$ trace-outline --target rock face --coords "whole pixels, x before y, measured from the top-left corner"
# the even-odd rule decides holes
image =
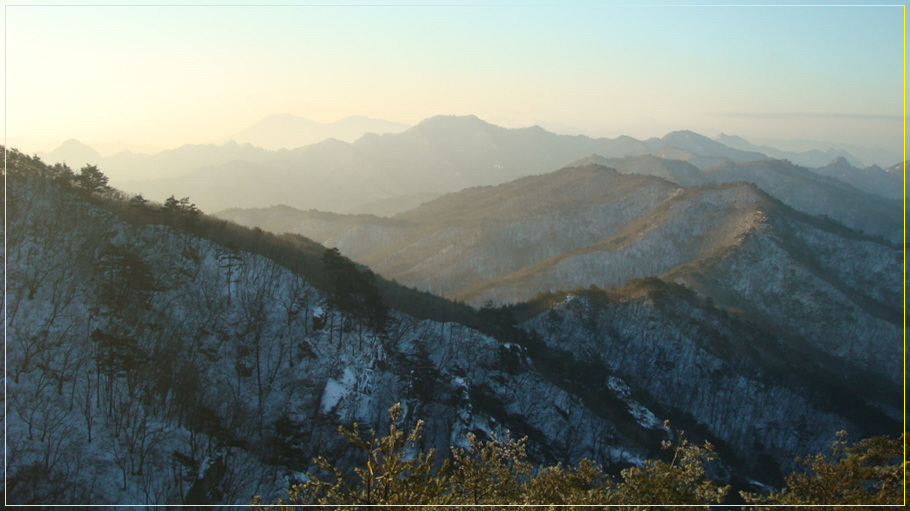
[[[407,422],[426,419],[424,444],[441,449],[464,443],[464,434],[525,436],[534,462],[574,461],[587,456],[615,470],[653,455],[666,435],[664,419],[718,445],[729,478],[775,483],[793,456],[820,451],[841,428],[858,437],[900,431],[899,327],[890,276],[901,263],[896,249],[832,223],[805,217],[742,184],[685,189],[651,176],[626,176],[598,167],[569,170],[560,178],[576,197],[588,194],[584,212],[564,212],[548,201],[555,187],[504,205],[492,188],[472,190],[473,212],[482,217],[486,207],[517,208],[522,201],[536,205],[539,218],[553,223],[550,234],[582,239],[597,230],[585,218],[601,220],[616,247],[634,247],[663,277],[637,280],[615,290],[551,294],[519,307],[464,309],[458,321],[429,319],[404,290],[327,256],[324,248],[295,236],[279,237],[164,208],[95,196],[71,187],[55,170],[13,152],[7,178],[7,376],[8,499],[10,503],[248,503],[252,494],[274,502],[319,453],[342,461],[349,455],[335,427],[355,421],[381,430],[387,408],[400,401]],[[629,201],[627,217],[594,199],[609,189]],[[370,220],[391,232],[411,226],[415,219]],[[705,218],[695,232],[680,233],[685,217],[697,213]],[[527,225],[512,232],[530,234],[537,228]],[[583,184],[602,179],[603,189]],[[370,301],[380,288],[384,302]]]

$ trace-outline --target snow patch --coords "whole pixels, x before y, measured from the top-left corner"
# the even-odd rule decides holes
[[[345,396],[352,391],[356,381],[356,377],[351,369],[346,368],[340,380],[331,378],[327,380],[321,401],[321,410],[323,414],[327,413],[334,409]]]
[[[631,388],[621,379],[610,375],[607,379],[607,386],[620,397],[627,406],[630,413],[641,426],[651,429],[663,429],[663,423],[648,409],[640,403],[631,398]]]

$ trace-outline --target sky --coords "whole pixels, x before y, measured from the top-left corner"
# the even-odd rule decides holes
[[[63,7],[5,6],[5,141],[26,151],[47,150],[72,137],[88,143],[120,141],[159,148],[224,140],[268,115],[288,113],[325,123],[356,115],[412,124],[438,114],[474,115],[507,128],[537,125],[556,131],[601,136],[659,137],[672,130],[690,129],[706,135],[737,134],[750,140],[803,139],[882,147],[900,153],[904,142],[904,7],[541,7],[223,7]]]

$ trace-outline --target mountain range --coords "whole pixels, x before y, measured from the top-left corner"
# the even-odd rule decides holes
[[[332,247],[386,276],[431,292],[479,304],[488,299],[498,303],[528,300],[538,293],[593,284],[606,287],[620,286],[632,279],[662,274],[677,266],[711,258],[716,253],[741,245],[740,239],[765,229],[771,215],[785,214],[793,218],[830,217],[855,230],[839,226],[842,237],[861,239],[874,234],[883,246],[902,242],[902,205],[853,189],[848,185],[782,161],[768,160],[754,163],[725,165],[703,173],[689,163],[648,156],[598,161],[492,187],[476,187],[447,195],[389,218],[296,210],[285,206],[256,209],[229,209],[216,215],[246,226],[300,234]],[[807,229],[819,221],[801,220]]]
[[[861,190],[891,199],[901,201],[904,196],[904,175],[905,163],[900,163],[884,169],[875,165],[864,169],[860,173],[846,158],[840,157],[827,164],[814,169],[815,173],[836,178]]]
[[[19,504],[246,505],[257,495],[272,503],[319,466],[314,456],[330,456],[345,471],[356,465],[355,453],[337,432],[339,423],[380,430],[388,426],[386,410],[400,402],[404,429],[425,420],[420,448],[436,448],[441,457],[468,445],[468,434],[483,439],[524,438],[530,462],[574,464],[587,457],[613,474],[661,456],[660,446],[682,429],[693,442],[710,441],[720,458],[709,466],[710,478],[751,491],[780,487],[796,456],[822,452],[842,429],[853,439],[900,433],[903,421],[903,212],[893,188],[904,167],[857,169],[846,156],[816,169],[683,130],[645,141],[556,135],[539,128],[504,129],[472,117],[435,117],[399,133],[365,135],[350,143],[332,139],[290,150],[269,150],[242,143],[184,147],[152,155],[122,154],[96,162],[114,183],[130,183],[126,192],[110,188],[101,173],[76,171],[10,150],[7,154],[5,208],[7,376],[7,502]],[[63,152],[96,158],[77,142],[68,142]],[[213,216],[199,212],[215,205],[231,206]]]
[[[862,324],[882,338],[899,336],[901,249],[879,238],[873,238],[835,222],[796,211],[752,185],[740,182],[683,187],[657,177],[620,173],[608,167],[590,164],[492,187],[475,188],[442,197],[394,217],[350,216],[276,208],[260,210],[228,210],[218,216],[252,227],[302,234],[327,246],[335,247],[387,278],[437,294],[479,305],[490,301],[496,305],[527,301],[542,293],[590,286],[616,288],[640,278],[656,276],[684,285],[724,307],[738,310],[753,321],[785,330],[801,324],[803,343],[824,340],[856,357],[867,348],[850,348],[857,333],[851,325]],[[900,344],[891,344],[891,350],[867,350],[882,362],[899,354]],[[900,209],[881,212],[900,219]],[[898,382],[901,375],[892,372],[890,379]]]
[[[350,144],[334,138],[290,150],[271,151],[248,144],[186,146],[152,155],[124,153],[92,162],[100,165],[118,188],[160,201],[170,195],[190,197],[205,210],[214,211],[235,207],[265,207],[282,204],[301,209],[313,209],[342,213],[370,213],[386,216],[402,212],[430,199],[469,187],[500,184],[525,176],[542,174],[594,155],[610,159],[648,155],[688,163],[703,171],[726,164],[770,160],[769,156],[758,151],[737,149],[689,131],[672,132],[661,138],[639,140],[624,136],[612,139],[552,134],[539,127],[508,129],[492,125],[472,116],[437,116],[399,133],[366,134]],[[836,177],[856,184],[877,171],[846,168]],[[894,179],[884,179],[880,185],[858,186],[868,192],[894,197]],[[72,142],[67,145],[72,155],[81,155]]]
[[[7,247],[8,416],[8,501],[16,503],[247,504],[254,494],[273,502],[321,455],[350,456],[336,430],[339,422],[381,426],[385,410],[399,401],[407,425],[423,418],[425,447],[465,446],[467,432],[488,438],[525,437],[531,461],[575,463],[586,456],[614,472],[659,455],[659,443],[672,437],[664,421],[686,430],[694,441],[711,440],[720,456],[713,475],[744,489],[780,484],[795,455],[821,451],[841,428],[858,438],[899,431],[902,415],[900,284],[901,250],[830,220],[799,213],[747,183],[683,187],[654,176],[628,175],[590,164],[512,182],[513,202],[503,200],[500,187],[475,188],[423,205],[426,222],[442,226],[454,203],[468,204],[457,221],[480,225],[489,242],[527,242],[517,252],[552,243],[564,252],[565,276],[582,275],[583,289],[567,279],[558,290],[509,307],[470,308],[395,284],[306,238],[248,229],[200,214],[187,206],[127,200],[14,151],[9,157]],[[649,268],[653,277],[619,281],[609,290],[596,287],[599,275],[617,265]],[[405,216],[373,221],[405,233],[422,218]],[[458,247],[443,240],[435,247],[442,256]],[[584,214],[557,198],[575,197]],[[630,212],[614,220],[625,196]],[[436,243],[432,236],[401,247]],[[595,242],[569,248],[587,235]],[[527,238],[548,222],[539,239]]]
[[[799,140],[774,140],[760,145],[751,143],[740,136],[720,134],[714,139],[728,146],[742,150],[760,152],[776,159],[787,159],[798,165],[809,167],[818,167],[823,166],[840,157],[844,158],[853,166],[857,168],[863,168],[867,166],[888,166],[894,161],[900,161],[904,156],[900,153],[887,150],[881,147],[866,147],[847,144],[839,144],[821,141]]]
[[[240,144],[249,144],[269,150],[292,149],[314,144],[329,139],[335,139],[346,142],[352,142],[367,133],[396,133],[406,130],[409,125],[360,116],[351,116],[332,123],[320,123],[290,114],[268,116],[249,127],[229,137],[226,141],[234,141]]]

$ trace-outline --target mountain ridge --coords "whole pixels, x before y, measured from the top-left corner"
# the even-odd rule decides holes
[[[405,124],[362,116],[349,116],[334,122],[317,122],[292,114],[286,113],[270,115],[226,139],[242,143],[249,143],[258,147],[274,150],[285,149],[289,150],[320,142],[329,138],[352,142],[368,133],[391,133],[403,131],[409,127]]]
[[[302,209],[316,209],[339,212],[378,213],[391,215],[413,206],[423,199],[473,186],[499,184],[524,176],[546,173],[592,154],[613,158],[647,155],[688,162],[702,170],[707,170],[729,160],[744,162],[755,158],[768,159],[764,155],[729,148],[707,138],[681,132],[643,141],[624,136],[613,139],[553,134],[539,127],[509,129],[493,125],[473,116],[436,116],[398,133],[366,134],[355,141],[299,147],[291,150],[271,151],[241,144],[220,146],[189,146],[152,155],[122,154],[99,161],[117,187],[161,201],[170,195],[191,196],[203,209],[214,211],[236,207],[263,207],[283,203]],[[203,178],[219,167],[233,177],[222,184]],[[668,137],[689,148],[677,147],[667,142]],[[402,199],[400,208],[395,206],[397,198]]]

